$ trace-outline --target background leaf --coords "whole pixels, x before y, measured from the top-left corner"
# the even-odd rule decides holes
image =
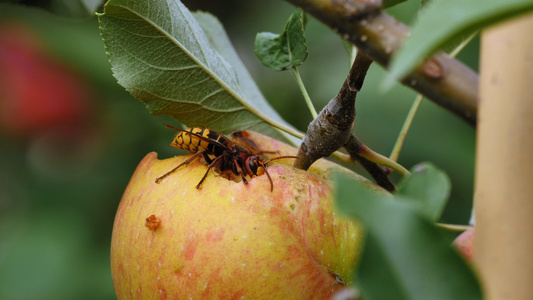
[[[420,13],[419,19],[412,28],[411,34],[399,50],[394,56],[390,66],[390,72],[386,86],[394,79],[400,79],[412,70],[428,56],[447,43],[460,37],[469,35],[476,30],[514,16],[533,10],[533,1],[529,0],[472,0],[468,1],[456,0],[436,0],[428,3]]]
[[[94,14],[97,10],[104,2],[103,0],[54,0],[50,2],[56,12],[66,16],[75,17],[87,17],[94,16]]]
[[[473,272],[462,258],[451,246],[452,239],[436,226],[425,216],[420,214],[419,209],[409,202],[392,200],[390,196],[383,196],[368,189],[366,185],[354,181],[347,177],[337,173],[336,182],[336,196],[338,209],[361,222],[365,231],[365,244],[359,267],[356,273],[355,281],[365,299],[406,299],[410,300],[443,299],[482,299],[480,287]]]
[[[123,0],[111,0],[106,5],[103,14],[99,15],[101,32],[112,67],[113,72],[119,83],[128,90],[131,94],[145,103],[150,113],[156,115],[169,115],[188,126],[197,126],[206,127],[223,132],[228,132],[235,129],[251,129],[276,136],[276,131],[269,126],[275,126],[296,136],[300,134],[283,122],[277,113],[266,103],[257,90],[250,86],[250,78],[240,70],[236,71],[235,67],[242,67],[242,63],[238,65],[234,64],[238,57],[227,45],[221,41],[225,35],[212,40],[224,51],[226,57],[232,57],[232,64],[228,63],[213,47],[201,27],[185,6],[176,0],[156,0],[149,3]],[[222,30],[220,25],[211,32]]]
[[[104,0],[59,0],[37,1],[11,0],[2,0],[3,3],[7,2],[16,3],[21,3],[26,6],[33,6],[41,8],[46,10],[52,13],[63,17],[72,18],[84,18],[93,17],[98,8],[104,3]]]
[[[278,34],[264,32],[257,34],[255,42],[255,53],[263,65],[278,71],[286,70],[300,65],[304,62],[308,55],[306,41],[304,31],[304,19],[302,9],[297,9],[288,20],[282,33]]]
[[[383,3],[383,8],[387,8],[398,4],[407,1],[405,0],[384,0]]]

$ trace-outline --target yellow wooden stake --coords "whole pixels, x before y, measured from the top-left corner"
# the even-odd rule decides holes
[[[529,14],[487,29],[482,32],[481,46],[480,83],[480,103],[478,115],[475,203],[476,229],[474,241],[474,262],[481,276],[486,299],[533,299],[533,14]]]

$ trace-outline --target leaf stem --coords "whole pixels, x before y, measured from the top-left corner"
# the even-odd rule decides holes
[[[389,168],[397,172],[403,176],[407,176],[411,173],[405,168],[401,165],[378,153],[371,150],[367,148],[368,150],[361,153],[360,152],[360,156],[369,160],[370,161]]]
[[[449,224],[441,223],[436,223],[436,227],[437,226],[450,231],[461,232],[465,231],[471,228],[472,228],[472,226],[464,225]]]
[[[285,125],[270,118],[264,118],[264,122],[279,130],[280,131],[285,132],[297,138],[302,139],[304,135],[300,132]]]
[[[366,159],[369,161],[379,165],[387,167],[397,172],[403,176],[409,175],[410,173],[408,170],[399,164],[367,147],[366,145],[362,143],[353,135],[349,142],[345,145],[345,149],[349,152],[353,159],[358,156]]]
[[[423,94],[418,94],[413,103],[408,114],[404,123],[401,129],[398,137],[390,156],[390,160],[397,162],[400,152],[403,146],[407,133],[409,130],[415,115],[423,99]],[[449,55],[453,58],[457,56],[464,48],[475,36],[478,32],[478,30],[469,36],[458,45]]]
[[[294,65],[291,69],[292,73],[295,77],[298,85],[304,97],[306,103],[311,114],[313,119],[316,119],[318,115],[316,110],[311,100],[299,73],[298,68]]]
[[[413,120],[416,113],[420,105],[424,95],[418,94],[409,111],[407,116],[401,129],[390,156],[390,160],[397,162],[399,155],[404,143],[405,139]]]
[[[458,45],[456,48],[449,53],[450,57],[455,58],[464,48],[478,33],[480,31],[475,31]]]

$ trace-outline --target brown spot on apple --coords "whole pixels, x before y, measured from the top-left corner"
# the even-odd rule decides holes
[[[151,215],[145,219],[145,226],[150,230],[154,231],[159,228],[161,224],[161,220],[153,214]]]

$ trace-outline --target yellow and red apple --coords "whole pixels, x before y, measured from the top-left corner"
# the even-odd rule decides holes
[[[255,299],[327,298],[350,283],[352,279],[352,272],[361,248],[361,231],[358,224],[335,213],[330,184],[325,180],[331,168],[338,168],[333,163],[319,161],[308,171],[298,170],[282,163],[292,164],[289,159],[270,164],[268,168],[275,189],[271,192],[269,179],[264,175],[252,178],[247,185],[229,180],[210,171],[200,190],[195,188],[207,169],[206,165],[198,160],[181,168],[157,185],[154,180],[191,156],[180,156],[159,161],[156,153],[149,153],[139,164],[123,196],[116,215],[111,246],[111,263],[114,286],[118,299],[238,299],[242,298]],[[263,150],[278,151],[278,155],[294,155],[297,150],[263,135],[250,133],[250,138]]]

